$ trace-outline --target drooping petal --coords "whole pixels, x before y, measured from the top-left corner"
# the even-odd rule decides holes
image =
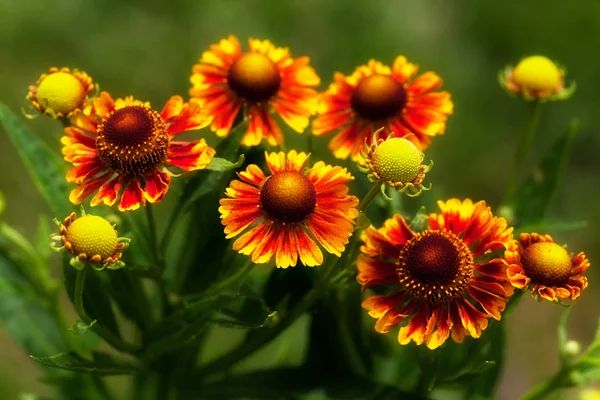
[[[309,267],[314,266],[321,265],[323,262],[323,255],[321,251],[314,241],[310,238],[301,226],[294,224],[295,235],[297,242],[297,247],[300,260],[304,265]]]
[[[167,192],[169,188],[171,180],[170,176],[167,173],[159,171],[152,171],[147,173],[145,177],[145,185],[143,190],[144,196],[148,202],[153,203],[159,202],[163,199]]]
[[[208,146],[204,139],[193,142],[171,142],[169,145],[167,155],[167,164],[180,168],[186,171],[191,171],[203,169],[209,164],[216,152],[212,147]]]
[[[100,186],[110,178],[111,173],[107,172],[107,173],[99,177],[87,182],[82,184],[71,191],[69,197],[69,201],[74,204],[78,204],[82,203],[85,198],[100,188]]]
[[[111,207],[115,204],[119,196],[120,191],[122,184],[120,177],[116,177],[108,182],[101,186],[98,192],[92,199],[90,203],[92,207],[102,204]]]
[[[357,265],[358,273],[356,278],[358,283],[363,286],[363,291],[366,287],[375,286],[392,285],[398,283],[398,277],[396,271],[396,267],[395,263],[390,262],[376,258],[369,257],[363,254],[359,255]]]
[[[193,100],[188,103],[183,103],[183,99],[179,96],[173,96],[165,106],[161,115],[165,115],[167,118],[163,117],[168,126],[168,134],[172,136],[187,131],[200,129],[207,126],[211,123],[211,117],[204,113],[203,112],[199,103]],[[175,114],[172,114],[176,111],[179,111]]]
[[[131,179],[126,183],[124,184],[125,188],[121,196],[118,206],[119,211],[123,211],[136,210],[141,206],[145,206],[146,202],[142,188],[141,188],[139,179],[136,177]]]

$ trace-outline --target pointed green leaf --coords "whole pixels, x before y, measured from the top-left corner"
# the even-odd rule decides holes
[[[214,296],[209,296],[203,299],[187,305],[186,307],[174,313],[152,329],[148,331],[145,338],[147,343],[145,351],[146,357],[152,359],[162,355],[174,352],[194,342],[200,337],[202,332],[208,327],[212,319],[219,311],[233,300],[231,295],[216,295]]]
[[[552,144],[543,158],[539,166],[534,172],[520,187],[516,196],[514,207],[517,220],[519,225],[525,225],[536,224],[542,220],[557,189],[565,167],[570,150],[570,146],[577,129],[578,125],[577,121],[572,121],[566,132],[562,135]]]
[[[87,333],[97,322],[98,321],[94,320],[89,324],[87,324],[82,321],[78,320],[69,328],[69,331],[73,332],[73,334],[78,335],[82,335]]]
[[[88,360],[81,357],[76,353],[72,352],[66,352],[47,357],[42,357],[30,356],[33,360],[50,367],[72,371],[91,373],[102,375],[120,375],[133,374],[139,371],[139,368],[128,362],[107,354],[98,352],[93,352],[93,360]]]
[[[223,172],[239,168],[243,163],[245,159],[244,155],[241,153],[237,162],[233,163],[228,160],[223,158],[213,157],[210,162],[206,169],[213,171]]]
[[[64,218],[74,211],[74,207],[68,200],[69,187],[65,179],[66,166],[58,150],[54,151],[28,129],[21,119],[4,104],[0,102],[0,122],[26,167],[39,193],[44,199],[54,215],[59,218]]]

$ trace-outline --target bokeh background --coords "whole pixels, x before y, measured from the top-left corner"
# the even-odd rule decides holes
[[[590,287],[577,302],[570,319],[571,336],[585,344],[591,339],[597,321],[600,296],[598,266],[600,223],[598,174],[600,170],[600,135],[598,121],[600,77],[600,3],[595,0],[564,1],[506,0],[499,2],[463,0],[287,0],[205,0],[201,1],[117,0],[0,0],[0,99],[16,111],[22,106],[28,86],[51,66],[68,66],[83,69],[117,98],[132,94],[159,107],[173,94],[188,95],[190,68],[208,45],[233,32],[243,43],[247,37],[269,38],[277,45],[290,47],[294,56],[309,55],[326,89],[335,70],[348,74],[371,58],[390,64],[401,53],[426,70],[434,70],[444,78],[444,88],[451,92],[456,110],[449,120],[446,135],[436,139],[427,154],[437,164],[428,177],[437,189],[435,195],[487,200],[494,208],[500,205],[517,136],[524,123],[525,107],[521,100],[507,96],[497,83],[497,71],[527,55],[543,54],[568,67],[568,81],[577,80],[577,92],[571,100],[546,104],[529,166],[533,166],[552,140],[563,131],[572,117],[581,123],[562,183],[552,204],[551,220],[588,220],[588,228],[567,232],[548,232],[574,251],[584,250],[591,260]],[[498,394],[499,399],[513,399],[557,369],[556,328],[562,308],[525,299],[509,320],[508,359]],[[6,135],[0,133],[0,185],[8,204],[6,220],[28,235],[33,235],[40,214],[49,214]],[[15,399],[20,391],[47,390],[38,380],[40,374],[24,352],[0,330],[0,398]],[[44,117],[26,123],[58,149],[59,124]],[[323,149],[330,137],[314,139]]]

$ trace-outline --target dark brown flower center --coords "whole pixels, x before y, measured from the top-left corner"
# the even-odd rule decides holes
[[[361,80],[355,89],[351,99],[351,103],[352,107],[362,118],[373,121],[378,121],[386,119],[395,115],[403,109],[407,100],[407,95],[403,86],[399,83],[390,75],[375,74]]]
[[[99,156],[104,165],[116,172],[125,175],[142,175],[164,162],[169,142],[166,125],[158,113],[144,106],[127,106],[111,113],[98,128],[96,142]]]
[[[397,265],[397,272],[400,282],[414,297],[432,304],[437,304],[449,301],[459,297],[463,294],[473,274],[473,257],[467,245],[458,237],[447,231],[427,231],[417,234],[402,248]]]
[[[260,195],[260,202],[263,209],[272,219],[282,222],[299,222],[303,220],[312,213],[316,205],[316,193],[313,185],[309,179],[304,175],[295,171],[284,171],[279,172],[268,178],[261,188]]]
[[[566,250],[562,247],[552,242],[538,242],[527,247],[521,255],[521,260],[522,266],[526,273],[533,283],[543,284],[547,286],[560,286],[568,282],[572,267],[571,260]]]
[[[234,62],[229,71],[228,76],[228,82],[233,91],[241,97],[251,102],[256,102],[265,101],[269,99],[278,91],[281,81],[279,70],[273,61],[265,55],[250,52],[242,55],[239,59]]]

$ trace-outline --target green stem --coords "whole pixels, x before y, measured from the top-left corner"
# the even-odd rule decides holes
[[[557,373],[553,376],[547,380],[536,386],[520,398],[520,400],[541,400],[547,397],[557,390],[561,389],[565,387],[564,382],[568,375],[569,370],[564,368]]]
[[[158,236],[152,205],[148,204],[145,208],[149,227],[151,244],[152,250],[152,254],[155,264],[162,270],[164,270],[164,264],[162,259],[158,242]]]
[[[140,349],[134,345],[124,341],[114,333],[98,323],[94,323],[92,327],[93,330],[108,343],[120,351],[128,353],[135,353]],[[90,325],[93,321],[86,313],[83,304],[83,290],[88,268],[87,266],[77,272],[74,297],[75,309],[80,318],[85,324]]]
[[[376,181],[368,192],[358,205],[357,209],[359,213],[363,213],[366,209],[370,203],[377,195],[381,190],[382,181]]]
[[[212,374],[228,368],[233,364],[253,353],[274,339],[294,322],[314,304],[324,292],[328,289],[330,280],[339,259],[335,258],[333,263],[328,268],[323,277],[315,287],[306,294],[303,298],[278,324],[271,328],[264,328],[263,335],[254,336],[223,356],[201,367],[200,374]]]
[[[541,113],[541,104],[539,101],[530,102],[530,112],[524,129],[518,139],[517,147],[512,167],[511,167],[507,189],[505,195],[504,203],[509,204],[513,199],[518,184],[520,171],[523,165],[524,161],[532,146],[536,131],[540,121]]]

